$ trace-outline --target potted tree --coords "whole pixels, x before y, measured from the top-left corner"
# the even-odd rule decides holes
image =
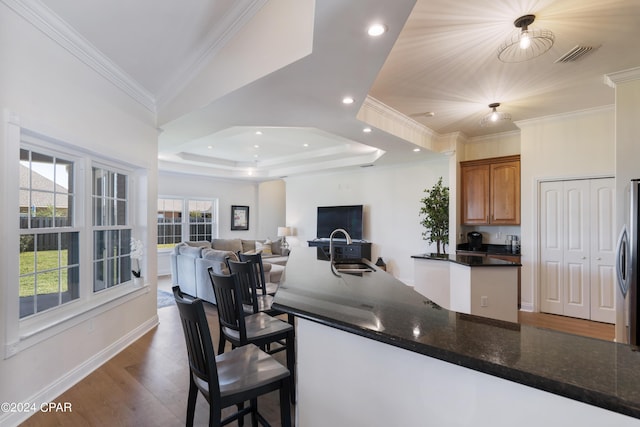
[[[436,242],[437,254],[446,254],[446,247],[449,243],[449,187],[442,186],[442,177],[440,177],[436,184],[430,189],[423,190],[428,195],[421,200],[420,216],[424,216],[420,223],[425,229],[422,234],[424,240],[426,240],[430,243]]]

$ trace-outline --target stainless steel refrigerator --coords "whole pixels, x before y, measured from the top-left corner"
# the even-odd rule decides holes
[[[618,244],[616,266],[618,283],[625,300],[625,320],[627,324],[627,338],[630,345],[637,350],[640,345],[640,329],[638,311],[640,304],[640,291],[639,287],[640,273],[640,179],[632,179],[630,185],[630,202],[629,217],[627,222],[628,226],[623,227]]]

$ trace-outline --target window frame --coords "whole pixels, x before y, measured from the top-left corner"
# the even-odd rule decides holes
[[[4,219],[8,242],[15,242],[2,249],[0,263],[7,284],[4,295],[4,299],[0,299],[6,328],[5,333],[3,358],[7,359],[24,350],[54,337],[62,331],[85,324],[92,325],[92,319],[99,315],[149,292],[149,284],[139,284],[131,280],[121,285],[112,287],[103,292],[93,292],[92,250],[93,246],[92,223],[88,217],[91,210],[91,176],[92,164],[97,163],[126,171],[129,177],[129,201],[128,220],[134,236],[146,236],[146,227],[134,221],[138,208],[145,212],[146,207],[136,193],[146,189],[147,169],[115,159],[110,158],[79,146],[67,143],[21,126],[19,116],[7,112],[4,117],[5,143],[0,149],[4,159],[4,167],[0,174],[6,182],[16,182],[20,172],[20,149],[26,147],[43,154],[49,154],[69,160],[74,160],[74,226],[64,230],[79,230],[79,278],[79,298],[69,302],[23,318],[19,318],[19,244],[22,233],[19,224],[20,184],[5,186],[6,204],[0,208]],[[34,229],[25,229],[26,234],[34,233]]]
[[[190,231],[190,227],[192,224],[190,220],[189,202],[210,202],[212,207],[211,224],[211,233],[206,240],[210,241],[219,237],[219,198],[194,197],[158,195],[156,205],[156,213],[160,212],[158,203],[161,200],[166,200],[181,201],[181,220],[179,223],[181,226],[181,234],[180,241],[188,241],[191,235]],[[176,243],[171,247],[159,247],[160,243],[157,243],[157,253],[164,253],[171,252],[177,243]],[[160,233],[157,233],[156,243],[160,237]],[[159,229],[160,225],[158,222],[157,229]]]
[[[104,292],[114,288],[134,281],[131,272],[131,263],[121,263],[123,257],[126,257],[130,250],[130,241],[120,243],[126,248],[117,257],[107,257],[102,261],[108,263],[112,258],[117,258],[121,267],[126,267],[128,271],[129,280],[105,286],[104,288],[96,290],[96,265],[98,262],[95,257],[96,244],[95,237],[97,232],[105,232],[108,236],[109,232],[116,231],[120,234],[124,231],[129,230],[130,238],[134,236],[133,222],[131,205],[132,201],[132,182],[134,171],[125,169],[103,161],[95,160],[91,162],[91,168],[87,173],[90,177],[92,184],[91,188],[86,195],[90,200],[91,221],[87,221],[87,225],[90,229],[91,239],[91,247],[86,249],[91,250],[91,271],[92,293]],[[94,202],[97,196],[93,192],[93,171],[95,167],[110,173],[117,173],[126,176],[125,219],[123,224],[103,224],[95,224]],[[100,197],[102,201],[112,199],[109,195],[102,194]],[[117,196],[113,196],[114,201],[118,200]],[[103,211],[103,219],[105,214]]]
[[[71,153],[55,150],[37,143],[37,140],[25,135],[20,141],[19,151],[24,149],[33,152],[55,158],[63,158],[73,163],[73,174],[72,174],[74,202],[72,206],[71,219],[72,217],[71,225],[63,226],[27,228],[22,228],[18,223],[18,231],[19,239],[26,235],[34,235],[34,241],[36,236],[66,233],[78,233],[78,250],[81,246],[81,240],[80,233],[81,229],[77,224],[82,221],[83,208],[81,210],[77,200],[78,182],[78,178],[76,173],[79,163],[82,163],[82,158]],[[39,311],[35,311],[31,314],[19,319],[26,324],[30,323],[25,321],[32,317],[37,316],[46,318],[48,312],[58,310],[62,307],[71,304],[76,304],[81,299],[82,287],[81,259],[79,255],[78,263],[79,275],[78,297],[70,301]],[[37,266],[34,266],[34,276],[38,276]],[[28,190],[33,191],[32,183],[30,179]],[[18,274],[18,282],[20,282],[22,275]],[[57,271],[60,272],[62,268],[58,265]],[[20,192],[22,188],[19,182],[18,188]],[[55,193],[55,180],[53,193]],[[18,165],[23,161],[19,160]],[[38,254],[35,250],[33,254]],[[32,171],[31,166],[28,170]],[[27,223],[31,224],[31,220]],[[60,253],[58,249],[58,257]]]

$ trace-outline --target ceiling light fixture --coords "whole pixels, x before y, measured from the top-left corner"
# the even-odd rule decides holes
[[[495,109],[500,106],[500,103],[493,103],[488,106],[493,110],[486,115],[480,120],[480,124],[482,127],[493,126],[503,121],[511,121],[511,115],[507,113],[503,112],[499,112]]]
[[[348,104],[346,105],[353,104],[355,102],[354,98],[349,96],[347,96],[343,98],[342,101],[343,104]]]
[[[366,133],[371,133],[372,131],[373,130],[369,127],[365,127],[364,129],[363,127],[363,132]]]
[[[367,31],[367,32],[369,36],[375,37],[379,36],[383,34],[387,31],[387,27],[383,24],[378,23],[370,25]]]
[[[502,62],[513,63],[521,62],[532,59],[545,53],[553,46],[555,38],[554,34],[550,30],[542,29],[530,29],[529,26],[535,21],[535,15],[524,15],[513,21],[516,28],[512,33],[498,48],[498,57]]]
[[[256,131],[255,134],[258,135],[262,135],[263,134],[262,131]]]

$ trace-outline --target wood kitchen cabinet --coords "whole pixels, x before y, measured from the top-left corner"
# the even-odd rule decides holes
[[[461,162],[461,191],[462,223],[468,225],[520,225],[520,155]]]

